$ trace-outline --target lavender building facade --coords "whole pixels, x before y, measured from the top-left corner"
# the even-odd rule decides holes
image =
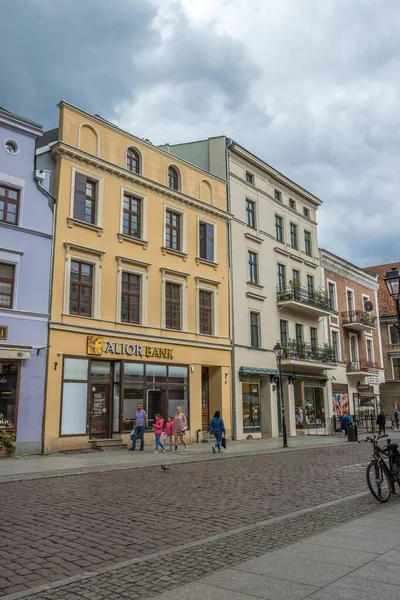
[[[53,219],[54,201],[48,192],[50,173],[35,171],[35,143],[43,134],[42,126],[0,108],[0,428],[16,432],[16,453],[41,453],[42,441],[47,355]]]

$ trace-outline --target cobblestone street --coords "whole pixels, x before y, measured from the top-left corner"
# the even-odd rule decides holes
[[[371,455],[369,446],[356,444],[337,447],[209,461],[172,465],[166,474],[156,467],[4,483],[0,486],[2,501],[0,568],[0,595],[7,596],[71,577],[89,574],[87,578],[30,596],[36,599],[65,598],[142,598],[249,557],[257,555],[377,509],[377,503],[367,496],[316,509],[301,516],[254,528],[254,524],[358,493],[367,491],[365,480],[365,465]],[[141,562],[140,569],[122,563],[164,551],[169,553]],[[187,543],[203,540],[202,544],[178,553],[170,551]],[[225,534],[220,540],[210,542],[209,537]]]

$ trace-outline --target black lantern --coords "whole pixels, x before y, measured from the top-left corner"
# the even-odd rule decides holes
[[[284,404],[283,392],[282,377],[282,367],[281,362],[285,355],[285,351],[284,347],[281,343],[277,343],[274,348],[274,352],[278,363],[279,373],[279,390],[281,407],[282,423],[282,427],[283,447],[286,448],[288,447],[287,438],[287,431],[285,415]]]
[[[400,273],[396,267],[394,267],[389,271],[388,271],[383,279],[384,280],[389,294],[394,300],[398,300],[400,297]]]

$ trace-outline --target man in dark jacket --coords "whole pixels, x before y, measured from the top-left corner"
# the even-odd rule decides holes
[[[379,434],[381,434],[383,429],[383,434],[385,434],[385,429],[386,419],[384,413],[381,411],[378,415],[377,420],[377,424],[379,427]]]

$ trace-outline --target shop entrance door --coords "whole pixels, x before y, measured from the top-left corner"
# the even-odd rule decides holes
[[[207,431],[210,419],[209,410],[209,396],[208,373],[208,368],[202,368],[201,381],[202,407],[202,431]]]
[[[163,415],[162,406],[162,394],[160,389],[147,389],[147,403],[146,410],[148,417],[148,427],[151,428],[154,426],[155,419],[155,415],[158,414]]]
[[[90,423],[89,434],[91,439],[110,438],[110,385],[95,385],[91,384],[90,401]]]

